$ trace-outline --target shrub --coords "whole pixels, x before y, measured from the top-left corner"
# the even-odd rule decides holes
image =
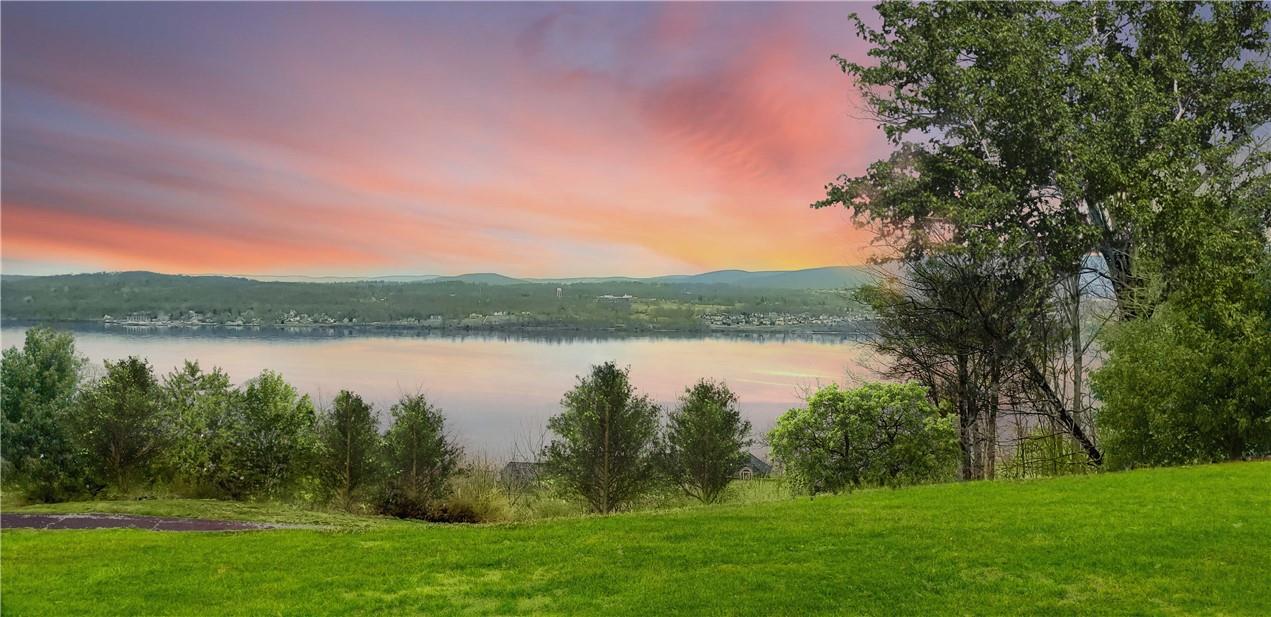
[[[501,521],[511,519],[511,506],[499,485],[496,471],[485,462],[478,462],[452,478],[443,497],[433,497],[413,491],[397,483],[386,483],[374,503],[377,512],[384,515],[446,523],[473,523]]]
[[[316,413],[308,396],[302,396],[276,372],[264,371],[261,375],[247,383],[230,417],[233,446],[228,448],[221,488],[233,498],[256,497],[279,497],[295,486],[312,468],[317,454]]]
[[[736,473],[747,461],[751,427],[750,423],[742,418],[737,396],[723,383],[702,380],[685,391],[680,400],[678,407],[668,414],[662,458],[666,475],[687,495],[706,503],[717,502]]]
[[[957,458],[957,435],[951,418],[941,416],[928,399],[925,389],[916,384],[891,384],[874,383],[846,391],[833,384],[821,389],[810,398],[806,407],[793,409],[780,417],[770,436],[773,452],[796,487],[808,492],[836,492],[866,485],[898,485],[947,479],[955,473]]]
[[[567,490],[584,498],[593,512],[608,513],[624,508],[651,488],[655,482],[655,451],[659,409],[647,396],[639,395],[630,383],[627,370],[618,369],[612,361],[593,367],[589,376],[579,379],[578,385],[566,394],[562,402],[565,411],[549,420],[548,427],[557,437],[544,450],[542,456],[546,473]]]
[[[373,503],[376,512],[383,515],[409,519],[429,520],[431,503],[433,500],[420,498],[417,494],[409,493],[397,485],[389,483],[382,486]]]
[[[80,395],[78,408],[70,417],[76,440],[86,451],[99,478],[126,494],[135,482],[150,470],[150,465],[161,451],[166,433],[161,412],[160,387],[149,363],[137,357],[131,357],[117,362],[105,361],[106,374],[91,384]]]
[[[89,479],[85,460],[77,450],[67,427],[68,418],[86,360],[77,355],[71,334],[37,326],[26,331],[23,347],[5,349],[0,364],[0,451],[6,465],[4,476],[6,482],[28,498],[41,501],[59,501],[96,487]]]
[[[477,461],[472,463],[463,472],[452,479],[450,490],[441,505],[450,513],[468,513],[478,522],[493,522],[511,519],[511,505],[499,482],[498,473],[488,461]]]
[[[231,464],[235,457],[233,451],[238,442],[238,426],[234,419],[242,404],[241,393],[231,385],[228,375],[218,368],[204,374],[197,362],[187,361],[182,368],[174,371],[163,379],[162,399],[169,430],[168,446],[163,456],[164,465],[175,484],[190,488],[194,494],[201,496],[225,496],[224,487],[232,484],[236,471]]]
[[[1112,468],[1193,463],[1271,454],[1271,317],[1232,309],[1223,320],[1205,320],[1198,311],[1180,309],[1167,303],[1149,317],[1116,325],[1104,339],[1110,358],[1094,375],[1093,390],[1102,403],[1095,419]]]

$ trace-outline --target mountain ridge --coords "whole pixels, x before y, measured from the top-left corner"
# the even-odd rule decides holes
[[[190,275],[161,273],[146,271],[124,271],[45,275],[2,275],[8,280],[101,275],[151,275],[199,278],[241,279],[265,282],[331,284],[365,282],[400,283],[433,283],[460,282],[485,285],[550,284],[561,285],[616,282],[703,285],[727,285],[750,288],[793,289],[836,289],[861,286],[876,279],[875,266],[832,266],[792,270],[773,270],[751,271],[739,269],[725,269],[693,274],[678,274],[647,277],[613,276],[573,277],[513,277],[493,272],[482,272],[447,275],[426,274],[420,275],[342,276],[208,274]]]

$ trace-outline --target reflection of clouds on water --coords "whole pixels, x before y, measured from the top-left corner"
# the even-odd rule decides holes
[[[503,457],[528,426],[540,426],[559,409],[560,398],[590,366],[610,359],[630,368],[634,385],[664,406],[673,406],[687,387],[700,378],[724,380],[739,394],[743,411],[758,430],[765,430],[785,410],[801,404],[806,391],[836,381],[858,367],[861,346],[852,340],[799,340],[792,337],[597,337],[561,338],[490,336],[329,335],[239,331],[220,337],[207,328],[195,334],[176,328],[138,332],[91,325],[73,329],[79,349],[98,367],[102,360],[137,355],[148,359],[161,374],[170,371],[187,359],[197,359],[206,370],[219,365],[239,384],[267,368],[277,371],[304,392],[328,403],[340,389],[353,390],[375,405],[385,419],[392,404],[405,393],[423,392],[445,410],[452,431],[475,451]],[[21,344],[24,327],[7,322],[0,331],[4,346]]]

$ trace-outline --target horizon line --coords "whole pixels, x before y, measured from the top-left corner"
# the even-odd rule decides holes
[[[505,274],[494,270],[465,272],[457,274],[419,273],[411,274],[379,274],[357,275],[325,274],[268,274],[170,272],[142,269],[102,270],[90,270],[35,274],[0,271],[1,276],[17,276],[34,278],[102,274],[144,273],[171,276],[206,277],[223,277],[253,279],[276,278],[309,278],[313,279],[330,278],[364,280],[388,278],[415,277],[450,278],[478,275],[495,275],[517,280],[539,281],[605,278],[649,279],[676,276],[697,276],[721,272],[774,273],[784,273],[837,268],[863,268],[876,267],[878,264],[862,263],[815,266],[802,268],[750,270],[742,268],[723,268],[690,273],[669,273],[644,276],[617,274],[580,275],[572,276],[517,276]]]

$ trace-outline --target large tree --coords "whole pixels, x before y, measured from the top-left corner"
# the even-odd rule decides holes
[[[567,489],[583,497],[593,512],[608,513],[622,509],[647,491],[656,480],[655,454],[659,409],[652,400],[636,391],[629,381],[628,371],[617,367],[612,361],[594,367],[588,376],[579,378],[577,386],[562,399],[563,412],[549,420],[548,427],[556,436],[545,448],[542,457],[548,476],[558,481]]]
[[[875,164],[864,177],[839,179],[816,206],[846,205],[889,237],[902,241],[909,255],[929,250],[930,227],[951,226],[957,242],[994,246],[1017,237],[1033,243],[1057,271],[1075,275],[1089,263],[1085,255],[1096,251],[1103,259],[1096,272],[1108,278],[1122,316],[1136,316],[1134,259],[1141,251],[1154,252],[1162,233],[1173,233],[1176,210],[1201,197],[1219,207],[1269,219],[1265,167],[1271,152],[1259,147],[1259,130],[1271,120],[1271,57],[1267,25],[1271,12],[1263,3],[1132,3],[1110,2],[931,3],[887,2],[876,6],[882,23],[876,29],[857,19],[858,33],[872,46],[868,65],[840,59],[841,67],[857,81],[868,108],[894,143],[920,137],[925,143],[903,145],[895,157]]]
[[[999,353],[1018,369],[1021,388],[1037,409],[1073,435],[1096,465],[1103,455],[1082,428],[1090,341],[1080,304],[1091,279],[1101,276],[1121,318],[1134,319],[1149,313],[1167,294],[1149,293],[1142,261],[1154,263],[1165,288],[1177,287],[1189,272],[1205,267],[1196,248],[1214,244],[1193,233],[1197,212],[1218,211],[1216,219],[1250,234],[1270,220],[1265,169],[1269,153],[1258,147],[1259,131],[1271,118],[1271,72],[1268,68],[1268,9],[1260,3],[929,3],[885,2],[877,7],[882,24],[875,28],[857,20],[859,34],[871,44],[872,63],[839,62],[860,86],[866,106],[898,149],[858,178],[843,177],[827,186],[827,197],[813,206],[845,205],[904,261],[913,265],[947,251],[976,259],[990,268],[1001,262],[1018,263],[1029,278],[1018,280],[1055,296],[1011,320],[1017,323],[1062,319],[1070,341],[1063,353],[1053,342],[1013,340],[1009,331],[989,330]]]
[[[227,495],[226,487],[234,484],[239,471],[233,466],[234,452],[240,441],[238,415],[242,403],[241,394],[232,384],[228,375],[218,367],[204,373],[197,361],[187,361],[183,366],[163,378],[162,399],[169,438],[163,457],[167,470],[182,488],[200,494]]]
[[[718,501],[731,480],[748,459],[749,453],[751,426],[741,415],[738,397],[724,383],[702,380],[685,390],[677,407],[668,414],[665,431],[663,459],[667,475],[689,496],[706,503]]]

